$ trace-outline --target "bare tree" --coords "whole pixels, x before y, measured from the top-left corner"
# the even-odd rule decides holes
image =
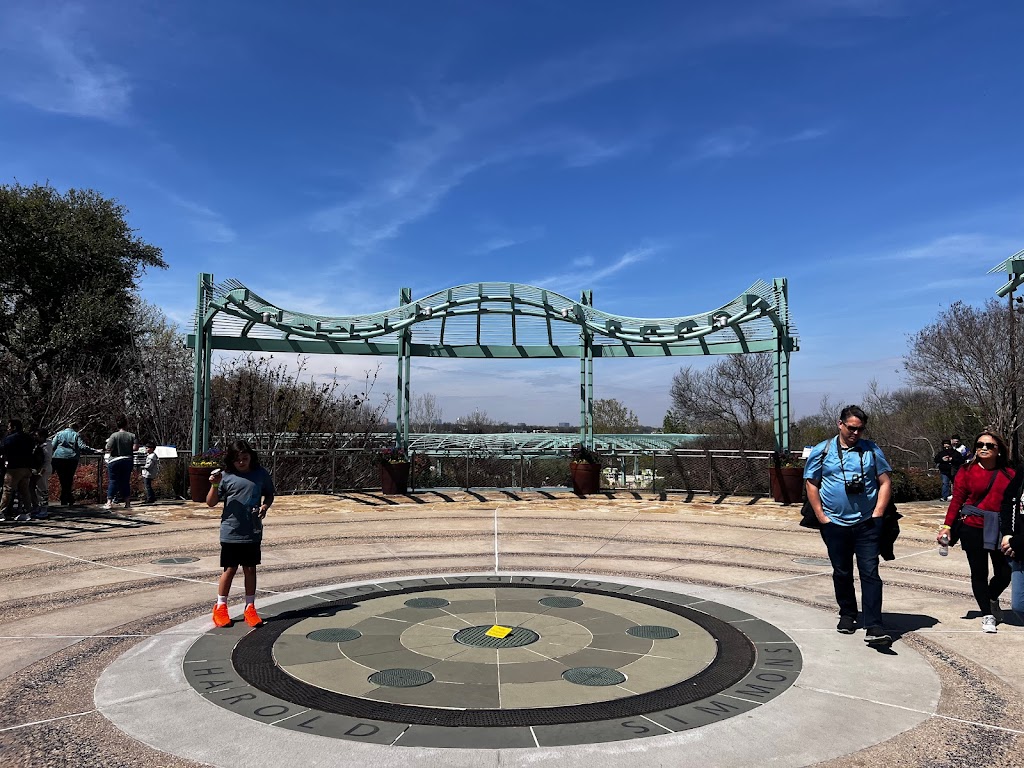
[[[769,353],[729,355],[701,372],[688,367],[680,370],[673,378],[670,390],[673,420],[690,426],[698,431],[733,436],[733,442],[745,448],[769,448],[773,445],[771,416],[772,400],[772,362]]]
[[[493,432],[495,421],[484,411],[477,408],[469,415],[459,420],[459,422],[464,428],[467,433],[474,434],[488,433]]]
[[[434,395],[429,392],[413,397],[410,418],[414,430],[423,433],[433,433],[443,421],[443,411]]]
[[[1011,340],[1024,338],[1021,317],[992,298],[980,309],[958,301],[939,314],[935,323],[925,327],[910,339],[910,348],[903,363],[914,383],[942,394],[945,403],[962,404],[966,411],[963,415],[969,423],[992,426],[1009,440],[1021,427],[1021,406],[1023,355],[1012,350]]]
[[[622,402],[613,398],[608,399],[596,399],[593,404],[594,426],[594,433],[613,434],[630,434],[638,432],[640,428],[640,422],[635,413]]]

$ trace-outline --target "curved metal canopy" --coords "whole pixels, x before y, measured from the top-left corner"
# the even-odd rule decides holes
[[[591,291],[582,291],[579,302],[541,287],[515,283],[483,282],[457,286],[413,300],[410,288],[401,288],[398,306],[382,312],[334,317],[295,312],[275,305],[232,278],[216,284],[211,274],[200,274],[194,334],[188,336],[188,345],[195,350],[193,451],[208,446],[211,350],[332,354],[395,355],[399,364],[396,394],[396,444],[410,444],[410,359],[416,357],[485,358],[579,358],[580,367],[580,442],[592,448],[598,440],[593,430],[593,358],[729,354],[765,352],[773,354],[774,419],[777,450],[789,450],[789,355],[799,347],[789,312],[787,280],[778,277],[770,284],[760,280],[727,304],[695,314],[656,318],[619,315],[595,308]]]
[[[211,286],[197,326],[212,331],[216,348],[253,351],[364,354],[397,354],[402,333],[410,332],[410,356],[512,358],[577,356],[581,331],[590,335],[594,357],[728,354],[735,352],[776,351],[778,331],[789,339],[789,352],[798,348],[784,295],[784,285],[757,282],[726,305],[692,315],[658,318],[632,317],[605,312],[593,307],[586,291],[579,302],[540,287],[513,283],[477,283],[458,286],[407,302],[383,312],[335,317],[299,313],[277,306],[233,279]]]

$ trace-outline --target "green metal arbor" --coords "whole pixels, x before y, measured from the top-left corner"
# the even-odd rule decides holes
[[[411,358],[578,358],[580,377],[580,442],[593,448],[593,358],[682,356],[769,352],[773,354],[774,422],[776,450],[789,450],[789,361],[799,344],[790,318],[786,278],[775,278],[771,285],[761,281],[718,309],[693,315],[665,318],[639,318],[609,314],[593,307],[592,291],[583,291],[578,302],[536,286],[498,282],[461,285],[413,301],[410,288],[401,288],[398,307],[383,312],[347,317],[327,317],[291,312],[268,302],[236,280],[214,283],[213,274],[199,274],[195,329],[186,342],[194,351],[193,453],[207,449],[209,440],[211,360],[212,350],[317,354],[387,355],[397,357],[396,443],[409,445]]]

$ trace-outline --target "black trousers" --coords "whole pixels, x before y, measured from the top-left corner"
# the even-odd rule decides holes
[[[60,503],[63,505],[69,505],[73,503],[73,485],[75,473],[79,462],[78,458],[52,458],[52,467],[54,472],[58,477],[60,488]]]
[[[964,524],[961,531],[960,543],[966,555],[970,569],[972,590],[982,615],[988,615],[992,613],[990,601],[999,597],[1009,584],[1011,579],[1011,569],[1006,557],[998,550],[985,550],[983,544],[983,530]],[[993,575],[989,580],[989,563],[991,559]]]

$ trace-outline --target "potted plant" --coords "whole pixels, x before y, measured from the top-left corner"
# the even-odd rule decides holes
[[[776,452],[773,456],[771,465],[769,469],[770,481],[770,489],[773,500],[785,504],[802,504],[804,496],[804,484],[803,475],[805,462],[801,455],[788,452]]]
[[[570,470],[573,491],[578,495],[596,494],[600,491],[601,471],[601,458],[596,452],[581,444],[576,444],[570,451]]]
[[[220,467],[225,452],[218,448],[213,448],[194,456],[188,469],[190,497],[193,502],[200,503],[205,503],[210,487],[209,476],[214,469]]]
[[[377,451],[376,460],[380,468],[382,493],[390,495],[407,493],[410,470],[410,463],[408,454],[404,446],[394,445]]]

